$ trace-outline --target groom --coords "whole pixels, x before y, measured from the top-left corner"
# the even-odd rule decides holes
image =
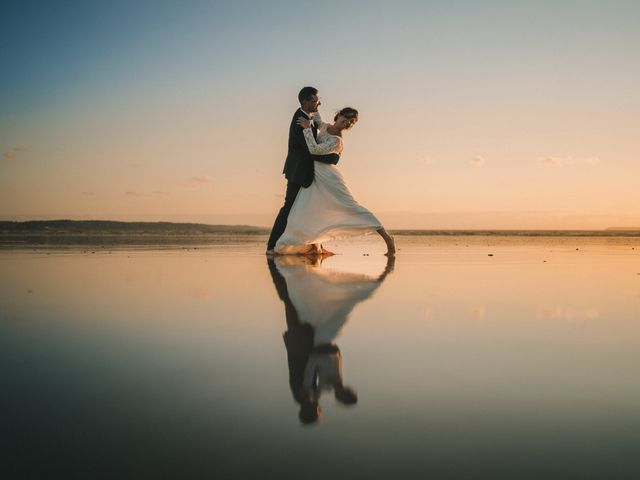
[[[320,104],[318,90],[313,87],[303,87],[298,94],[300,106],[293,115],[289,129],[288,152],[283,172],[287,181],[286,193],[284,203],[275,220],[267,245],[267,254],[273,254],[276,243],[285,230],[288,216],[299,190],[310,186],[314,178],[314,160],[325,161],[329,158],[314,155],[310,153],[303,135],[303,128],[297,124],[297,119],[301,117],[312,119]],[[317,137],[317,125],[312,122],[313,137]]]

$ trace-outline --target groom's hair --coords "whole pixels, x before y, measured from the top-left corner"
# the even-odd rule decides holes
[[[311,100],[311,98],[318,93],[318,91],[315,87],[306,86],[301,89],[298,95],[298,99],[301,105],[303,101],[305,101]]]

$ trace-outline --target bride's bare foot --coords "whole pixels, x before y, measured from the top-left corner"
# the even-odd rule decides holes
[[[335,255],[334,253],[326,249],[321,245],[323,244],[311,244],[309,250],[303,255],[312,256],[328,256]]]
[[[305,251],[299,254],[304,256],[308,258],[313,258],[318,257],[323,255],[322,250],[320,244],[309,244],[308,246],[309,248]]]

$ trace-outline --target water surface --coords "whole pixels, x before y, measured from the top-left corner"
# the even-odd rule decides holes
[[[334,246],[341,254],[318,262],[283,259],[268,263],[261,242],[197,248],[90,250],[69,249],[0,251],[0,351],[3,478],[139,478],[147,476],[210,478],[327,478],[336,476],[379,478],[414,475],[453,478],[639,478],[640,467],[640,239],[557,238],[553,239],[400,237],[398,259],[389,263],[376,239]],[[301,415],[301,390],[318,401],[317,418]],[[338,400],[335,393],[338,383],[354,395]]]

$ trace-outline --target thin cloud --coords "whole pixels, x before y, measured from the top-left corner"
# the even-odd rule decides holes
[[[26,147],[19,145],[10,150],[6,151],[2,153],[3,158],[8,159],[12,159],[16,158],[17,154],[21,152],[25,152],[29,150]]]
[[[422,159],[423,166],[424,165],[431,165],[435,163],[432,157],[427,156]]]
[[[469,164],[475,167],[482,167],[484,166],[486,162],[484,158],[481,156],[477,156],[475,157],[469,161]]]
[[[137,197],[147,197],[151,195],[148,193],[136,191],[126,191],[125,190],[124,195],[128,196]]]
[[[159,191],[157,190],[152,192],[134,191],[125,191],[123,194],[127,196],[138,197],[163,196],[170,195],[170,192],[164,191]]]
[[[212,177],[208,175],[200,175],[202,176],[197,176],[193,177],[189,180],[191,184],[196,185],[209,183],[213,181]]]
[[[596,165],[600,163],[600,159],[597,157],[588,157],[586,158],[576,159],[577,164],[578,163],[590,165]]]
[[[542,165],[549,166],[560,166],[564,165],[562,159],[554,157],[544,157],[546,158],[542,158],[538,159],[538,163]]]
[[[540,165],[547,166],[560,167],[578,165],[596,165],[600,163],[600,159],[597,157],[591,157],[575,158],[571,156],[561,157],[556,157],[551,156],[547,157],[542,157],[537,160]]]
[[[95,192],[91,191],[82,191],[81,194],[87,196],[91,196],[95,195]]]
[[[566,306],[550,306],[546,307],[541,307],[537,309],[536,314],[538,318],[545,319],[554,320],[558,319],[563,320],[586,319],[596,319],[600,317],[600,308],[592,306],[581,308]]]
[[[486,307],[483,305],[477,305],[469,309],[469,312],[470,316],[476,320],[484,320],[486,317]]]

